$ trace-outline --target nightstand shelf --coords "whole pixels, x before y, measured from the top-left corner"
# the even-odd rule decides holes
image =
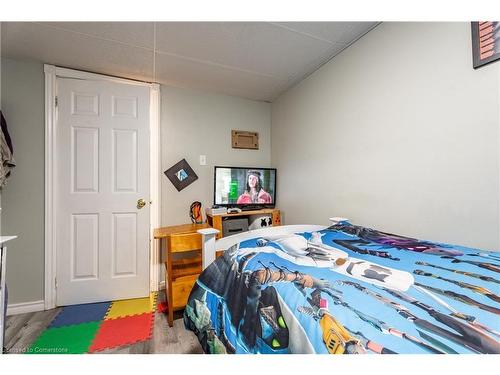
[[[257,216],[270,215],[272,218],[272,225],[277,226],[281,225],[281,215],[279,209],[261,209],[259,210],[253,210],[243,211],[239,213],[229,213],[217,215],[207,214],[207,218],[208,224],[219,231],[219,232],[215,238],[219,239],[223,237],[223,231],[222,224],[223,218],[232,217],[244,217]]]

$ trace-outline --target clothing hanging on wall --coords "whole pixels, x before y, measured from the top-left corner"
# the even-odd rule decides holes
[[[0,134],[0,188],[5,186],[7,179],[10,175],[11,171],[15,166],[15,161],[13,155],[13,146],[12,141],[8,132],[7,124],[2,112],[0,110],[0,125],[1,129]]]

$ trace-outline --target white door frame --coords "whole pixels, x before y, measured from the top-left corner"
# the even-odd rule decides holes
[[[56,137],[57,116],[56,103],[57,98],[56,85],[56,79],[59,77],[112,82],[150,87],[150,219],[150,291],[158,291],[160,279],[160,255],[152,236],[154,228],[159,227],[161,211],[160,207],[161,201],[160,175],[161,177],[160,148],[160,85],[156,83],[148,83],[58,67],[53,65],[44,64],[45,82],[45,283],[44,304],[46,310],[56,307],[56,248],[55,244],[56,234],[56,204],[57,194],[55,190],[56,162],[57,158]]]

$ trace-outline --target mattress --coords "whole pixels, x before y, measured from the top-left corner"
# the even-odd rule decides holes
[[[206,353],[267,353],[271,354],[302,353],[359,354],[369,353],[388,354],[404,353],[431,354],[460,353],[500,353],[500,280],[500,253],[420,240],[379,231],[343,222],[321,231],[279,235],[266,235],[246,240],[227,250],[200,275],[191,293],[184,314],[184,325],[196,334]]]

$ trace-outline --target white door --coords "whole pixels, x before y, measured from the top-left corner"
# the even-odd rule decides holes
[[[149,203],[140,209],[139,199],[149,202],[149,144],[150,90],[148,86],[103,81],[57,78],[57,87],[56,164],[55,188],[56,206],[56,216],[55,220],[57,271],[56,281],[58,306],[147,296],[149,292]]]

